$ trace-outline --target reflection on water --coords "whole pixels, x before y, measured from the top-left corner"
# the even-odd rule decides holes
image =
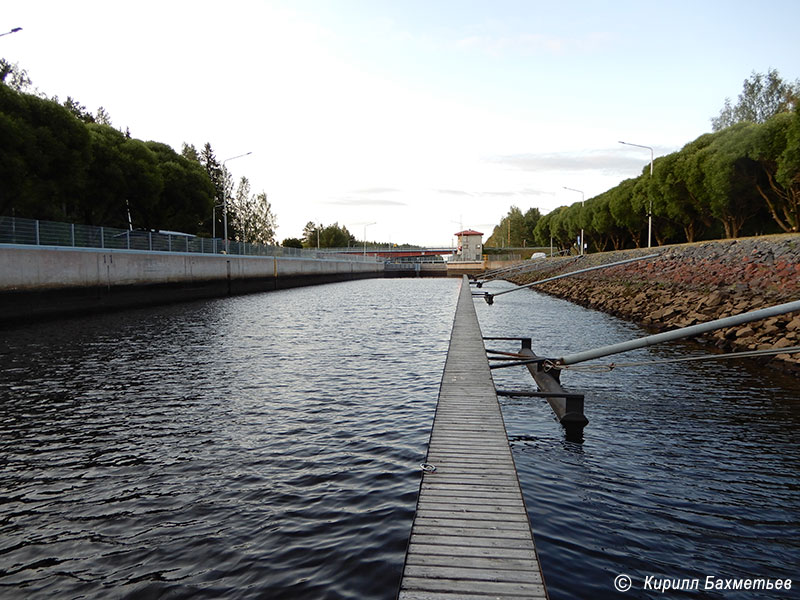
[[[453,317],[458,281],[409,279],[359,281],[24,326],[3,333],[0,385],[0,448],[4,464],[0,477],[0,598],[393,598],[397,590],[419,485],[418,463],[424,458]]]
[[[561,377],[565,388],[585,392],[588,423],[582,444],[567,442],[546,401],[539,399],[500,399],[551,598],[660,598],[660,592],[642,589],[645,576],[700,579],[700,591],[669,592],[669,597],[775,598],[776,591],[703,592],[705,576],[732,578],[756,577],[796,579],[800,557],[800,486],[797,479],[800,451],[797,432],[800,421],[800,383],[794,378],[763,371],[744,361],[665,364],[602,373],[566,372]],[[618,319],[531,291],[522,291],[500,296],[492,307],[475,301],[483,333],[488,336],[532,336],[535,352],[552,357],[646,335],[646,331]],[[625,353],[625,360],[650,360],[704,352],[697,344],[678,343]],[[528,372],[522,368],[493,371],[498,389],[536,388]],[[613,580],[621,572],[633,577],[633,588],[625,594],[614,591]],[[508,284],[496,283],[486,287],[505,288]]]
[[[0,347],[3,370],[0,379],[0,598],[393,598],[397,590],[411,522],[457,296],[457,280],[410,280],[362,281],[52,322],[4,331]],[[503,411],[552,599],[661,596],[641,589],[644,577],[795,577],[800,558],[800,487],[798,483],[800,392],[797,381],[732,363],[672,364],[603,373],[564,373],[564,387],[585,392],[588,424],[582,444],[570,443],[543,399],[502,399]],[[502,296],[491,306],[475,302],[484,335],[533,336],[535,352],[552,356],[640,336],[637,326],[527,290]],[[534,388],[526,369],[494,371],[498,388]],[[690,346],[679,344],[631,352],[632,360],[681,355]],[[619,572],[633,576],[634,588],[625,595],[614,593],[613,580]],[[684,597],[755,598],[758,593],[700,592]]]

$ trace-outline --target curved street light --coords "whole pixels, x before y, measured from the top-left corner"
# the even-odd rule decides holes
[[[651,248],[652,230],[652,196],[649,189],[648,191],[649,200],[648,223],[648,248]],[[619,141],[620,144],[648,149],[651,155],[650,162],[650,178],[652,179],[653,172],[654,152],[653,148],[649,146]]]
[[[366,230],[367,226],[373,225],[377,223],[375,222],[370,222],[372,223],[368,223],[364,224],[364,238],[363,255],[365,258],[366,254]]]
[[[227,208],[226,203],[227,199],[227,195],[224,188],[224,180],[223,183],[223,204],[222,202],[223,210],[224,231],[225,241],[225,253],[228,254],[229,248],[228,236],[227,213]],[[253,154],[252,151],[226,159],[222,163],[222,172],[224,177],[225,171],[225,164],[229,161]]]
[[[585,229],[581,228],[580,243],[580,255],[584,255],[584,230]],[[571,188],[564,186],[564,189],[567,190],[580,193],[582,196],[582,209],[584,206],[585,195],[583,191]]]
[[[7,32],[1,33],[0,32],[0,37],[8,35],[21,31],[23,29],[20,27],[16,27]]]

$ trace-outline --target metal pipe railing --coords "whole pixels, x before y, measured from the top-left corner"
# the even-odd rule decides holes
[[[625,342],[618,343],[564,356],[554,362],[561,365],[570,365],[665,342],[689,338],[720,329],[740,325],[800,310],[800,300],[782,304],[741,314],[714,320]]]
[[[586,268],[550,277],[527,284],[498,292],[494,294],[484,292],[483,296],[488,304],[492,304],[494,297],[520,290],[529,288],[537,285],[588,272],[596,270],[618,266],[657,257],[660,255],[656,253],[615,262]]]

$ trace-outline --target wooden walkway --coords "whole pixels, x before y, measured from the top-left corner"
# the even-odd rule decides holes
[[[435,465],[436,471],[424,473],[398,600],[427,600],[546,599],[547,595],[503,420],[490,371],[468,281],[464,276],[462,283],[428,451],[427,463]]]

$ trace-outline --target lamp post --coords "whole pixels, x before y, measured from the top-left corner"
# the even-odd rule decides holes
[[[228,254],[229,248],[228,237],[227,214],[227,208],[226,203],[227,199],[227,195],[224,188],[225,183],[223,180],[223,204],[222,202],[223,210],[224,231],[225,241],[225,253]],[[252,154],[252,152],[248,152],[224,160],[222,163],[223,178],[225,174],[225,164],[229,161]]]
[[[584,230],[585,229],[581,228],[580,241],[580,255],[584,255]],[[582,197],[582,208],[584,207],[585,195],[583,191],[571,188],[564,186],[564,189],[571,191],[580,193]]]
[[[372,222],[370,223],[366,223],[364,226],[364,238],[363,255],[365,258],[366,254],[366,230],[367,226],[373,225],[377,223],[376,222]]]
[[[2,33],[0,33],[0,37],[8,35],[21,31],[23,29],[20,27],[15,27],[9,31]]]
[[[649,189],[648,191],[649,200],[648,221],[648,248],[651,248],[652,230],[652,195]],[[620,141],[618,142],[621,144],[648,149],[650,152],[650,178],[652,179],[653,172],[654,152],[653,148],[648,146]]]
[[[215,254],[216,252],[217,245],[216,238],[216,209],[225,206],[222,204],[214,203],[212,207],[212,238],[213,250]]]

